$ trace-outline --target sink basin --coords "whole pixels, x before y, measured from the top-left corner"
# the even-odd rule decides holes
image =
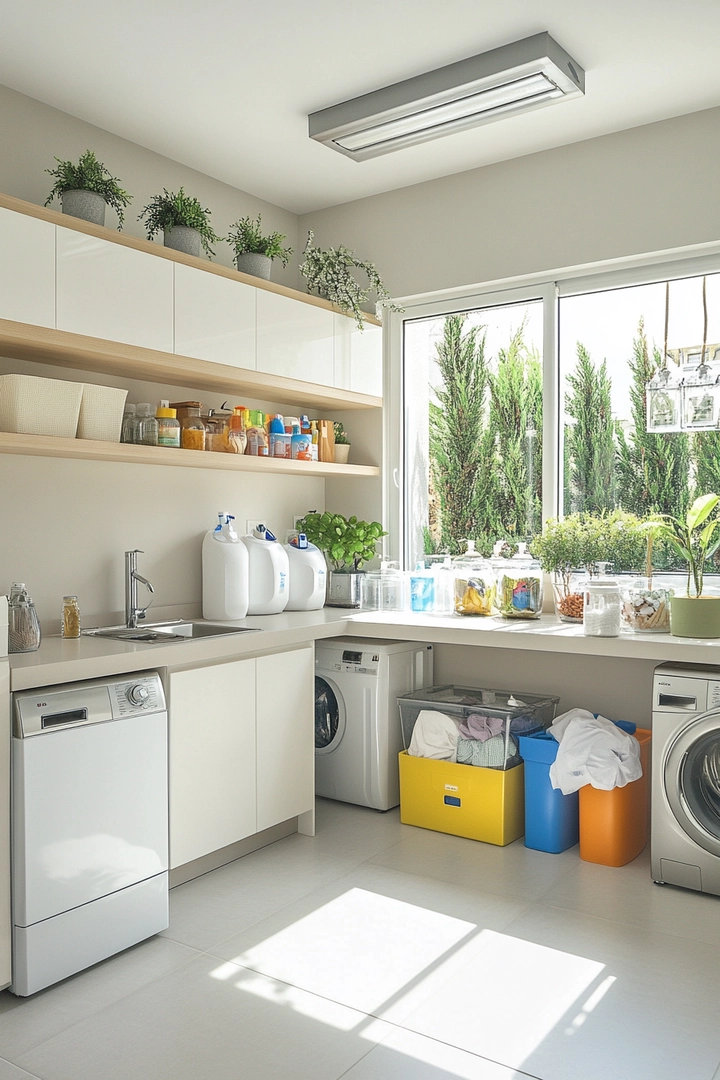
[[[189,621],[160,624],[151,624],[134,628],[114,627],[91,629],[82,631],[83,635],[109,638],[115,640],[145,643],[163,643],[193,640],[250,632],[261,632],[259,628],[237,627],[223,624]]]

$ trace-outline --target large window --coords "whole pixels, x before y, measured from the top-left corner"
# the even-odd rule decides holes
[[[702,360],[711,366],[712,380],[720,376],[720,277],[716,261],[712,272],[651,280],[612,287],[612,280],[587,279],[594,287],[583,290],[583,281],[559,283],[559,299],[554,282],[511,301],[501,294],[490,295],[482,302],[409,309],[402,321],[402,553],[409,566],[424,554],[464,550],[468,538],[486,553],[497,539],[528,540],[542,528],[543,518],[580,511],[597,513],[618,508],[636,513],[682,513],[697,494],[720,490],[720,423],[701,430],[649,431],[646,418],[646,385],[665,367],[674,386],[691,383]]]

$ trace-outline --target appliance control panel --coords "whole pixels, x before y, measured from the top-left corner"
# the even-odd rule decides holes
[[[337,671],[367,675],[377,675],[380,663],[380,655],[372,650],[364,651],[349,649],[345,649],[337,654],[330,665],[324,665]]]
[[[14,718],[13,735],[18,738],[42,735],[60,729],[100,723],[165,710],[166,706],[161,680],[157,672],[142,672],[117,679],[99,680],[64,684],[14,693]]]
[[[111,692],[113,716],[118,717],[126,717],[145,712],[155,712],[164,710],[165,702],[162,685],[157,672],[139,675],[133,675],[128,679],[111,684]]]

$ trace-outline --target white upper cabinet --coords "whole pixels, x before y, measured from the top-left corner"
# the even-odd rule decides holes
[[[381,397],[383,393],[382,362],[382,328],[368,323],[360,331],[354,319],[335,313],[334,317],[334,386],[338,388]]]
[[[55,328],[55,226],[49,222],[0,207],[0,318],[47,327]]]
[[[264,372],[329,386],[333,386],[333,312],[283,295],[257,289],[257,370]]]
[[[80,232],[57,227],[57,329],[168,352],[173,352],[173,261]]]
[[[335,313],[333,315],[334,333],[334,375],[333,384],[336,388],[349,390],[351,383],[351,345],[354,323],[345,316]]]
[[[177,263],[175,269],[175,353],[252,370],[256,367],[256,291],[252,286],[212,273]]]

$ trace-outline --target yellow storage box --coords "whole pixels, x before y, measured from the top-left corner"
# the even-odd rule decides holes
[[[400,791],[400,815],[402,823],[504,846],[524,835],[524,767],[522,763],[508,770],[485,768],[412,756],[403,751],[399,754]]]

